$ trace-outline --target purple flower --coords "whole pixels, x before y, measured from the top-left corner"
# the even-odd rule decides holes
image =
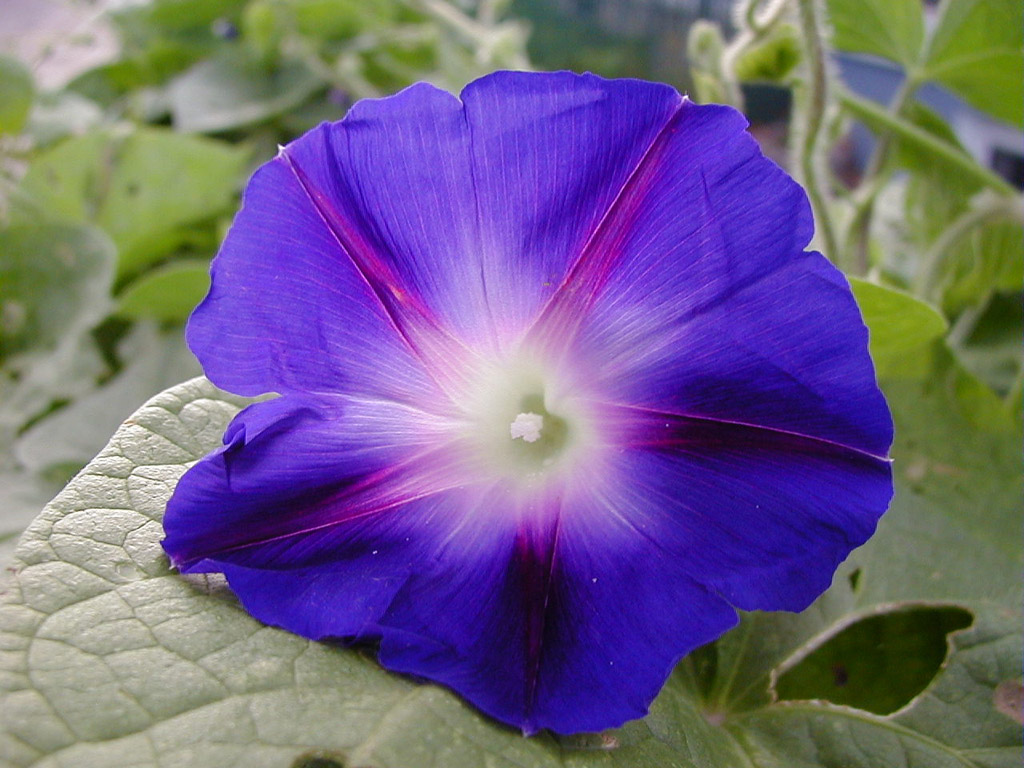
[[[759,152],[737,111],[693,104],[665,85],[573,75],[499,72],[468,85],[459,99],[422,83],[386,99],[361,101],[340,123],[322,125],[286,147],[252,177],[240,212],[214,265],[212,290],[190,320],[188,341],[215,385],[240,394],[281,393],[238,414],[218,450],[187,471],[167,507],[165,548],[180,571],[224,572],[245,608],[259,619],[311,638],[377,639],[382,665],[448,685],[486,713],[525,730],[597,731],[643,715],[678,658],[736,624],[735,609],[801,610],[827,587],[838,564],[870,536],[891,495],[891,421],[866,350],[867,334],[843,276],[819,254],[803,251],[812,234],[812,217],[802,190]]]

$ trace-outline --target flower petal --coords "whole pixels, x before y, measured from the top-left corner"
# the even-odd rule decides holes
[[[622,423],[621,431],[634,448],[616,453],[592,489],[615,512],[677,557],[691,576],[744,610],[802,610],[829,586],[835,569],[853,549],[867,541],[892,497],[891,465],[887,460],[839,444],[764,428],[627,408],[606,414]]]
[[[201,460],[181,478],[169,503],[165,520],[164,547],[180,570],[188,572],[219,571],[225,563],[270,569],[298,569],[346,556],[343,544],[372,528],[380,535],[409,536],[411,530],[430,523],[391,514],[395,509],[467,482],[451,444],[450,423],[391,402],[339,397],[311,398],[288,396],[251,406],[236,417],[225,435],[225,447]]]
[[[397,329],[387,311],[336,238],[282,155],[259,169],[247,187],[243,205],[213,265],[211,291],[192,315],[187,330],[188,343],[214,384],[238,394],[257,395],[269,392],[353,392],[419,403],[441,403],[437,387],[415,351]]]
[[[381,637],[380,619],[405,584],[431,563],[440,544],[452,531],[450,523],[458,509],[445,492],[404,503],[398,513],[370,516],[335,525],[327,535],[312,535],[311,542],[321,556],[295,567],[275,569],[258,562],[253,565],[225,561],[214,564],[207,560],[199,570],[223,571],[231,587],[247,611],[260,620],[312,639],[342,639],[373,640]],[[418,645],[430,644],[430,638],[416,638]]]
[[[548,347],[562,345],[577,332],[572,351],[610,401],[764,426],[826,439],[884,456],[892,440],[892,425],[867,353],[867,333],[849,289],[840,273],[818,254],[803,252],[811,234],[810,211],[802,190],[759,152],[738,112],[722,107],[700,107],[687,102],[638,172],[533,331],[533,337]]]
[[[517,339],[561,282],[639,164],[680,107],[683,99],[669,86],[632,80],[607,80],[591,75],[577,75],[567,72],[547,73],[499,72],[469,84],[462,95],[472,140],[473,183],[477,199],[481,242],[479,254],[481,275],[491,313],[500,333]]]
[[[437,553],[433,568],[409,578],[382,619],[381,661],[390,668],[430,678],[451,687],[486,712],[529,733],[545,728],[561,733],[604,729],[644,715],[679,657],[722,633],[736,622],[736,615],[727,603],[690,577],[673,553],[659,549],[585,494],[574,500],[556,493],[519,508],[507,493],[495,492],[481,502],[476,514],[468,514],[452,543]]]
[[[689,574],[686,562],[672,551],[639,532],[585,487],[563,506],[559,544],[552,576],[552,589],[546,605],[545,645],[533,715],[534,724],[561,732],[595,731],[643,716],[680,658],[699,646],[711,641],[736,624],[738,616],[728,603]]]
[[[342,122],[323,125],[291,144],[255,175],[246,192],[244,205],[214,265],[212,290],[189,323],[189,341],[212,381],[236,393],[363,390],[401,398],[422,395],[433,379],[452,395],[464,380],[469,348],[504,348],[517,339],[561,279],[650,146],[680,105],[680,96],[670,87],[636,81],[606,81],[593,76],[500,72],[468,85],[461,101],[427,84],[417,84],[390,98],[358,102]]]
[[[190,322],[189,340],[214,383],[241,393],[282,392],[284,397],[250,407],[233,421],[222,448],[186,472],[167,508],[165,548],[182,571],[222,571],[253,616],[310,637],[378,638],[383,665],[449,685],[487,713],[530,732],[598,730],[643,715],[678,658],[736,623],[734,608],[800,610],[826,588],[838,563],[871,534],[891,495],[891,419],[875,383],[857,308],[841,275],[818,254],[804,252],[812,232],[809,206],[798,187],[758,152],[736,111],[692,105],[666,86],[563,74],[496,73],[466,86],[461,101],[423,83],[387,99],[359,102],[343,122],[322,126],[281,150],[251,181],[238,219],[214,265],[213,288]],[[533,440],[512,429],[520,417],[534,418]]]

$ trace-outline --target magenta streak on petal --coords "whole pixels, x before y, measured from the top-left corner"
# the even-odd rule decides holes
[[[319,215],[351,262],[370,288],[401,337],[415,354],[423,361],[426,371],[449,396],[453,396],[463,382],[463,367],[457,362],[469,358],[474,354],[444,329],[430,308],[412,291],[403,286],[402,281],[386,263],[374,253],[374,249],[359,233],[357,228],[346,220],[326,196],[316,188],[309,177],[289,154],[286,147],[282,147],[278,156],[286,163]],[[439,374],[446,374],[447,381],[438,381]]]
[[[354,481],[335,488],[326,488],[298,500],[290,499],[281,500],[273,511],[278,513],[255,516],[249,526],[217,538],[218,546],[206,550],[195,548],[187,559],[175,563],[183,573],[205,560],[232,560],[231,555],[315,533],[399,508],[407,503],[466,486],[466,476],[450,458],[450,445],[420,453],[404,461],[362,476]],[[287,559],[287,568],[294,568],[297,559],[293,556]],[[264,563],[260,567],[271,568],[272,564]],[[285,515],[285,510],[298,512]],[[276,506],[272,500],[267,506]]]
[[[532,719],[536,698],[544,645],[545,628],[553,585],[552,580],[556,562],[560,522],[560,514],[539,530],[528,522],[524,522],[517,533],[515,545],[516,564],[519,568],[522,588],[523,610],[526,621],[524,636],[526,647],[524,677],[525,686],[524,699],[527,730]]]
[[[697,446],[717,442],[736,445],[738,441],[749,445],[771,441],[775,446],[800,451],[816,446],[819,450],[850,454],[885,464],[891,463],[891,459],[839,442],[794,431],[707,416],[681,414],[645,408],[641,406],[602,402],[599,406],[603,414],[615,424],[614,431],[625,448],[663,448],[684,449],[688,446]]]
[[[571,341],[586,314],[607,281],[608,277],[623,256],[622,243],[629,234],[633,223],[641,213],[641,208],[682,111],[682,101],[678,107],[655,136],[590,236],[564,278],[527,332],[525,338],[530,340],[547,328],[557,328],[560,343],[566,344]]]

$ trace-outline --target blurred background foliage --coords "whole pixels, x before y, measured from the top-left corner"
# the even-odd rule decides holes
[[[954,0],[936,5],[912,0],[722,2],[696,0],[120,0],[57,3],[10,0],[8,31],[0,35],[0,528],[8,542],[148,395],[200,372],[182,342],[182,324],[208,288],[208,263],[229,225],[247,175],[284,143],[323,120],[339,119],[356,99],[387,94],[420,79],[456,91],[469,80],[498,68],[564,68],[669,81],[699,101],[728,102],[746,110],[766,151],[806,185],[816,213],[818,246],[851,276],[868,323],[881,377],[940,377],[955,392],[971,422],[1006,431],[1019,426],[1021,407],[1022,160],[1021,3],[1017,0]]]

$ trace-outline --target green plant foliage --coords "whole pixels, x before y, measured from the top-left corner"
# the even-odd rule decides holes
[[[998,393],[1005,395],[1010,393],[1014,386],[1020,386],[1021,366],[1021,340],[1024,336],[1024,309],[1018,296],[1008,292],[993,295],[985,310],[964,338],[955,340],[955,349],[958,359],[966,368]]]
[[[1024,6],[1016,0],[951,0],[941,3],[938,21],[926,36],[922,6],[918,0],[828,0],[828,9],[835,33],[834,44],[839,50],[872,54],[900,63],[916,82],[936,81],[951,89],[969,103],[999,119],[1018,126],[1024,125],[1024,94],[1020,86],[1020,73],[1024,67]]]
[[[1017,0],[954,0],[942,4],[944,11],[936,28],[931,36],[923,66],[925,77],[938,81],[955,92],[972,105],[1018,127],[1024,126],[1024,91],[1021,87],[1021,73],[1024,68],[1024,5]]]
[[[85,395],[97,376],[105,372],[105,366],[88,332],[109,311],[115,254],[114,247],[99,229],[80,225],[51,225],[35,223],[0,229],[0,558],[6,559],[17,533],[26,525],[39,503],[57,490],[47,478],[20,471],[11,454],[18,433],[59,401]]]
[[[956,601],[984,601],[1003,606],[1011,612],[1019,610],[1022,587],[1019,576],[1023,556],[1018,543],[1022,486],[1019,458],[1021,426],[1007,411],[997,416],[990,407],[991,392],[970,377],[940,344],[933,351],[930,375],[919,379],[888,380],[884,386],[895,421],[897,438],[892,451],[898,491],[888,513],[881,522],[878,537],[851,558],[862,571],[860,593],[877,602],[909,600]]]
[[[858,279],[850,279],[851,286],[870,332],[870,350],[878,375],[884,377],[910,373],[921,356],[910,354],[944,335],[948,325],[945,319],[936,309],[907,293]]]
[[[765,40],[746,50],[737,59],[734,66],[735,74],[738,79],[745,82],[784,82],[802,61],[802,42],[797,31],[792,25],[783,24],[777,26]]]
[[[0,56],[0,134],[20,132],[26,121],[33,98],[34,88],[31,75],[27,68],[18,61],[6,56]]]
[[[199,375],[199,365],[187,348],[179,327],[170,332],[158,330],[155,324],[143,322],[136,325],[118,346],[118,357],[126,362],[121,370],[101,385],[23,432],[13,445],[13,453],[20,466],[30,472],[46,477],[58,476],[65,483],[102,449],[107,439],[131,413],[137,403],[146,401],[150,395],[174,384],[184,375]],[[71,468],[71,474],[60,474],[67,468]]]
[[[91,227],[71,225],[25,224],[0,231],[0,361],[9,362],[11,357],[39,350],[52,350],[66,338],[80,336],[106,313],[112,275],[112,249],[103,234]]]
[[[924,37],[924,24],[921,0],[828,0],[827,6],[834,33],[833,43],[838,50],[872,54],[897,62],[907,67],[913,66],[917,61]]]
[[[126,132],[115,130],[97,131],[62,142],[35,160],[22,184],[51,218],[98,224],[109,234],[118,248],[118,276],[128,276],[157,261],[195,237],[193,226],[210,221],[234,207],[250,153],[246,148],[204,138],[185,136],[155,128],[138,128]]]
[[[198,63],[172,80],[168,87],[168,97],[174,127],[181,132],[220,132],[239,128],[267,120],[297,107],[325,85],[323,79],[314,74],[300,61],[282,62],[277,68],[269,69],[249,59],[241,52],[231,51]]]
[[[204,260],[179,259],[149,272],[126,287],[119,297],[116,313],[121,316],[135,319],[150,318],[158,320],[183,322],[206,294],[209,288],[209,262]]]
[[[907,704],[925,689],[939,670],[947,655],[950,633],[968,627],[973,621],[972,615],[962,609],[936,606],[917,606],[865,616],[844,627],[779,674],[773,689],[780,700],[825,700],[882,715],[894,712]]]

